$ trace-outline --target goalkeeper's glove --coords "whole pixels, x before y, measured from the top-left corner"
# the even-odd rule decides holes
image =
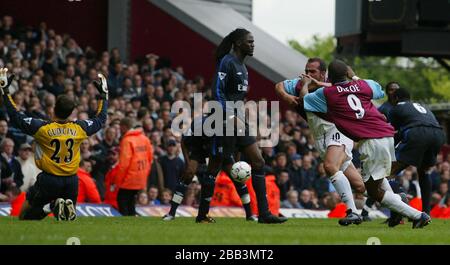
[[[100,81],[96,80],[93,81],[94,86],[95,85],[99,92],[102,98],[108,100],[108,90],[106,78],[102,74],[98,74],[98,76],[100,79]]]
[[[8,69],[6,68],[0,68],[0,90],[1,95],[9,94],[9,87],[11,84],[15,76],[12,74],[8,79],[7,71],[8,73]]]

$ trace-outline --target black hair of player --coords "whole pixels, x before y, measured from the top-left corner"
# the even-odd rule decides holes
[[[69,96],[65,95],[61,95],[57,97],[54,110],[55,116],[59,119],[65,120],[66,119],[71,115],[75,107],[75,103]]]
[[[385,91],[387,91],[387,90],[390,86],[395,84],[400,87],[400,84],[399,83],[395,81],[390,81],[392,82],[387,83],[385,87]]]
[[[232,48],[236,49],[237,45],[236,46],[237,42],[244,39],[246,35],[250,33],[251,32],[243,28],[237,28],[226,36],[222,41],[217,48],[215,58],[216,56],[216,62],[219,63],[224,56],[229,53]]]
[[[403,88],[398,88],[400,89],[396,89],[394,93],[394,97],[400,102],[405,101],[409,101],[411,99],[410,94],[407,89]]]
[[[317,57],[313,57],[308,59],[307,63],[311,63],[318,62],[319,64],[319,69],[321,72],[325,72],[327,71],[327,67],[326,62],[322,59]]]
[[[328,69],[328,75],[330,80],[333,84],[345,81],[346,80],[347,72],[348,68],[346,63],[340,60],[334,60],[329,64]]]

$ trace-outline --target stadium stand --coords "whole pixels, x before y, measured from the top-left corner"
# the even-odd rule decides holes
[[[0,21],[0,66],[8,68],[17,76],[11,87],[14,100],[18,107],[28,115],[36,118],[49,119],[52,115],[51,111],[55,101],[55,97],[63,93],[75,99],[78,104],[72,118],[81,119],[94,116],[97,108],[97,91],[91,82],[100,72],[107,77],[110,94],[110,103],[106,128],[84,142],[80,148],[83,160],[90,160],[93,166],[91,173],[102,201],[105,200],[105,177],[115,166],[118,157],[108,155],[117,153],[116,148],[120,134],[119,121],[125,117],[134,118],[137,126],[141,126],[154,147],[154,164],[148,178],[148,185],[153,191],[148,197],[153,199],[156,187],[160,195],[166,187],[159,160],[166,155],[166,147],[168,142],[173,140],[177,142],[178,154],[182,160],[179,144],[180,138],[173,135],[169,127],[175,114],[170,112],[172,103],[178,100],[184,100],[192,103],[194,92],[203,92],[204,99],[208,99],[210,94],[209,84],[204,81],[211,78],[199,76],[193,80],[186,79],[183,66],[172,66],[165,64],[157,54],[142,55],[146,60],[129,62],[124,61],[118,49],[107,51],[96,51],[89,47],[80,47],[69,34],[57,32],[42,23],[38,26],[17,27],[13,17],[5,16]],[[306,123],[297,113],[287,109],[280,125],[280,142],[275,148],[263,148],[263,153],[267,166],[273,169],[267,177],[270,184],[271,200],[279,208],[281,201],[287,200],[288,192],[295,190],[298,194],[298,203],[295,207],[307,209],[336,210],[331,213],[339,218],[341,204],[328,179],[324,177],[323,166],[313,146],[314,142]],[[27,191],[37,172],[26,144],[33,145],[29,137],[23,134],[10,122],[4,107],[0,111],[0,140],[13,139],[15,148],[14,154],[19,160],[24,176],[21,180],[13,179],[12,174],[8,174],[11,164],[2,148],[1,171],[0,202],[17,202],[16,198],[23,201],[23,192]],[[430,171],[433,181],[433,212],[435,217],[450,217],[447,209],[450,205],[449,191],[450,179],[450,154],[438,156],[438,164]],[[420,205],[417,187],[417,173],[414,168],[408,168],[396,179],[412,200],[414,205]],[[198,206],[201,186],[195,181],[189,187],[184,205]],[[225,181],[221,181],[219,185],[232,185]],[[362,198],[357,198],[362,208]],[[26,180],[25,186],[18,186]]]

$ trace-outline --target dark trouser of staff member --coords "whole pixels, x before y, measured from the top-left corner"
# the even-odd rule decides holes
[[[119,210],[120,213],[125,216],[135,216],[136,214],[135,208],[136,196],[139,190],[138,190],[119,189],[117,197],[117,199]]]

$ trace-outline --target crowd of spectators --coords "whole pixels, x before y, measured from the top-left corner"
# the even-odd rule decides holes
[[[120,137],[120,120],[125,117],[132,118],[151,141],[154,149],[154,159],[148,179],[148,188],[137,195],[137,205],[168,205],[183,169],[183,158],[180,147],[180,137],[172,135],[171,122],[177,113],[171,113],[171,105],[178,100],[193,102],[193,93],[201,92],[206,100],[211,97],[210,85],[205,81],[213,78],[197,76],[193,81],[186,78],[182,66],[175,67],[155,54],[148,54],[137,61],[129,63],[124,61],[118,49],[107,51],[95,51],[90,47],[81,48],[70,35],[57,33],[43,22],[37,27],[16,27],[12,17],[4,16],[0,23],[0,66],[8,68],[16,77],[10,89],[17,107],[33,118],[51,119],[56,97],[61,94],[69,95],[78,103],[71,119],[87,119],[96,114],[98,92],[92,83],[100,72],[107,78],[110,95],[107,124],[104,129],[81,144],[82,168],[94,181],[101,201],[105,200],[105,177],[117,162],[118,145]],[[278,146],[262,148],[262,153],[271,174],[275,174],[280,192],[281,208],[331,209],[339,200],[325,172],[306,122],[295,111],[287,110],[280,124],[280,140]],[[34,182],[39,171],[34,163],[32,151],[33,139],[21,132],[10,121],[3,106],[0,111],[1,180],[0,191],[0,201],[10,201],[21,191],[25,193]],[[447,203],[450,177],[450,156],[438,158],[439,163],[430,172],[433,179],[433,203]],[[408,168],[398,179],[398,183],[413,197],[417,195],[417,174],[413,168]],[[189,187],[183,204],[197,206],[199,198],[200,184],[195,180]]]

